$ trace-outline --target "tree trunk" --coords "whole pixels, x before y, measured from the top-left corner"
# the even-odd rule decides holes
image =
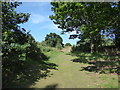
[[[91,41],[91,47],[90,45],[91,53],[94,53],[94,45]]]

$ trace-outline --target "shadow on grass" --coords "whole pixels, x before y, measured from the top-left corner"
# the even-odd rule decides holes
[[[73,62],[79,62],[79,63],[88,63],[89,61],[96,61],[99,60],[100,58],[103,58],[103,56],[101,54],[96,54],[95,52],[94,54],[90,54],[89,52],[88,54],[81,53],[81,54],[71,54],[78,57],[78,58],[72,60]],[[89,54],[90,54],[90,55]]]
[[[94,72],[102,74],[103,73],[114,73],[118,74],[119,73],[118,64],[118,60],[114,61],[110,60],[112,61],[98,61],[90,62],[88,63],[92,65],[90,66],[84,67],[83,66],[81,71],[85,70],[90,72]]]
[[[53,85],[48,85],[44,88],[16,88],[18,89],[14,88],[4,88],[1,90],[6,90],[10,89],[15,90],[56,90],[58,85],[59,84],[51,84]]]
[[[50,90],[48,89],[52,90],[55,90],[57,88],[58,84],[54,84],[46,86],[43,90]]]
[[[92,54],[88,56],[84,54],[80,55],[82,54],[78,55],[80,54],[75,55],[79,58],[77,58],[72,60],[71,61],[79,63],[83,63],[90,64],[86,67],[82,67],[82,70],[79,71],[87,70],[85,71],[100,73],[100,74],[103,73],[114,73],[119,74],[119,69],[120,71],[119,67],[120,63],[120,59],[115,57],[118,57],[116,56],[108,56],[100,54],[95,54],[97,53],[93,54]]]
[[[18,75],[17,74],[15,78],[14,76],[15,80],[14,78],[11,82],[10,81],[6,87],[2,87],[5,88],[28,88],[32,85],[34,85],[36,81],[41,80],[39,79],[49,77],[53,74],[50,74],[50,69],[58,70],[57,67],[59,66],[53,63],[45,62],[46,61],[42,62],[44,61],[40,62],[42,61],[39,62],[35,61],[31,64],[27,64],[30,65],[25,68],[23,68],[21,67],[22,70],[20,71]]]

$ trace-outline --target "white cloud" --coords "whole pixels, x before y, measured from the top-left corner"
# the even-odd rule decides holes
[[[45,16],[37,14],[31,14],[31,22],[35,24],[41,23],[44,22],[49,21],[49,20],[48,16]]]

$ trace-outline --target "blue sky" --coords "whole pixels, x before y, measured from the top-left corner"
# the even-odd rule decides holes
[[[46,35],[47,34],[51,33],[49,32],[56,33],[62,37],[63,38],[63,42],[64,44],[67,43],[67,42],[75,45],[78,40],[79,39],[69,39],[69,35],[72,34],[76,33],[75,32],[69,33],[67,33],[63,35],[60,34],[62,30],[56,27],[58,26],[54,24],[52,20],[49,19],[49,15],[51,15],[54,13],[51,10],[52,5],[51,7],[50,2],[24,2],[18,7],[17,7],[16,11],[19,12],[25,13],[29,13],[31,14],[29,19],[28,22],[24,23],[25,24],[20,24],[20,26],[24,28],[28,31],[32,31],[30,32],[35,39],[36,41],[40,42],[44,40]]]

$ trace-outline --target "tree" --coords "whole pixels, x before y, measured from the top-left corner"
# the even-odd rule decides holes
[[[115,41],[114,39],[116,47],[118,47],[120,50],[120,24],[119,26],[120,18],[120,1],[118,2],[113,2],[112,5],[112,9],[113,9],[111,13],[113,16],[110,21],[112,23],[109,23],[109,27],[111,28],[110,33],[113,33],[115,36]]]
[[[63,33],[68,32],[76,31],[76,34],[72,35],[70,35],[70,39],[78,38],[82,40],[87,39],[89,39],[91,44],[91,52],[93,52],[97,51],[98,46],[101,45],[101,30],[106,30],[111,31],[108,28],[111,22],[115,17],[112,13],[112,12],[116,10],[114,10],[112,4],[113,6],[113,3],[99,2],[81,2],[80,3],[76,2],[51,2],[52,8],[51,8],[54,13],[55,14],[50,16],[51,20],[56,24],[58,24],[58,28],[61,28]]]
[[[60,36],[55,33],[49,33],[51,34],[47,34],[45,38],[45,41],[47,45],[53,47],[62,46],[63,48],[63,42],[62,44],[63,40]]]
[[[19,24],[27,22],[30,15],[31,14],[25,13],[17,13],[15,10],[15,8],[21,4],[20,2],[2,2],[2,22],[3,20],[2,29],[2,68],[3,72],[2,73],[2,77],[3,83],[2,81],[3,88],[7,86],[16,78],[17,78],[17,75],[22,74],[20,73],[24,71],[22,70],[26,70],[29,65],[27,62],[29,60],[41,60],[45,57],[37,46],[36,42],[32,36],[27,32],[26,31],[24,28],[19,28],[21,27],[17,25]]]
[[[69,43],[66,43],[65,46],[73,46]]]
[[[26,42],[28,41],[27,39],[28,35],[25,32],[25,30],[20,28],[17,24],[18,24],[22,23],[27,22],[28,18],[29,18],[29,14],[27,14],[19,13],[19,14],[14,11],[15,8],[20,4],[22,4],[17,2],[13,3],[7,2],[2,2],[2,19],[3,23],[2,28],[2,60],[3,58],[2,62],[3,74],[2,72],[3,78],[3,87],[5,87],[9,81],[10,82],[13,78],[13,76],[14,78],[17,72],[18,74],[21,66],[22,68],[22,61],[20,60],[24,60],[26,58],[25,56],[26,48],[30,45]]]

